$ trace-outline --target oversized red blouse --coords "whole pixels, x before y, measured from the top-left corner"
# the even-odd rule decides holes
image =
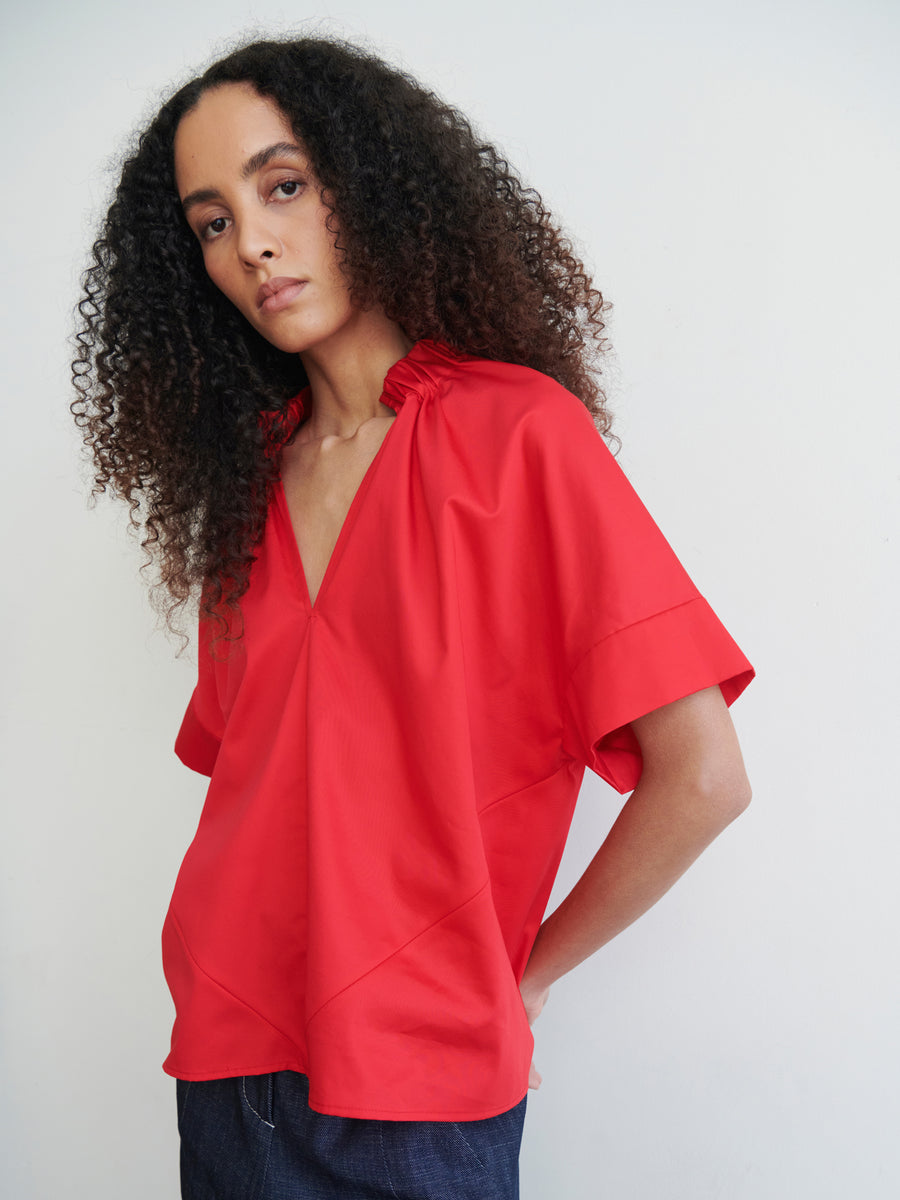
[[[505,1111],[525,1095],[532,1041],[517,986],[546,906],[586,764],[623,793],[636,786],[642,766],[630,720],[716,682],[730,703],[750,681],[753,669],[697,591],[599,437],[583,404],[554,382],[526,368],[470,358],[422,341],[386,375],[382,400],[397,414],[353,501],[313,606],[282,490],[275,497],[242,607],[245,632],[229,653],[213,651],[202,621],[198,679],[175,748],[184,763],[212,777],[198,829],[181,867],[164,930],[164,962],[177,1013],[166,1071],[188,1081],[289,1069],[309,1075],[311,1105],[321,1113],[385,1119],[478,1119]]]

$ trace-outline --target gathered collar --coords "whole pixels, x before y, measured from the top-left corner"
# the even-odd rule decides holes
[[[466,356],[443,343],[422,338],[401,358],[389,368],[382,386],[381,401],[397,413],[407,400],[424,400],[436,393],[437,383],[434,368],[446,363],[455,364]],[[307,415],[309,391],[308,385],[285,403],[284,409],[261,412],[260,421],[270,440],[270,453],[276,453]]]
[[[437,382],[432,368],[441,364],[458,362],[462,356],[445,344],[423,338],[414,344],[409,352],[389,368],[383,384],[381,400],[396,411],[409,399],[424,399],[435,393]]]

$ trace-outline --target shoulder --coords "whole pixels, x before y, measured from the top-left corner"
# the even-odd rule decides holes
[[[512,506],[531,513],[537,504],[543,521],[554,497],[562,509],[614,498],[626,481],[585,404],[556,381],[528,367],[459,354],[444,347],[435,347],[416,359],[422,371],[418,393],[421,403],[417,413],[414,436],[420,461],[428,464],[427,486],[442,497],[462,490],[480,495],[486,513]]]
[[[527,440],[534,439],[567,442],[574,436],[605,446],[585,405],[555,380],[529,367],[460,354],[445,347],[434,347],[439,352],[429,367],[436,386],[434,399],[448,421],[455,426],[513,437],[517,433]]]

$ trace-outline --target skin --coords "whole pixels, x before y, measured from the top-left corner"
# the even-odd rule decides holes
[[[176,182],[186,217],[200,243],[208,276],[256,329],[279,349],[299,354],[311,386],[311,414],[282,456],[282,482],[306,578],[310,601],[314,604],[349,506],[395,415],[380,399],[386,371],[412,348],[412,341],[377,307],[362,309],[352,303],[335,246],[335,231],[328,227],[330,211],[305,154],[284,114],[272,100],[260,96],[249,84],[227,84],[207,91],[179,124],[174,147]],[[290,303],[273,312],[258,303],[260,286],[273,279],[292,279],[303,283]]]
[[[282,456],[282,480],[312,603],[315,599],[349,506],[394,417],[380,399],[384,375],[413,345],[381,309],[354,306],[339,261],[327,202],[288,120],[275,103],[244,84],[226,84],[205,93],[180,124],[175,141],[176,182],[187,218],[200,243],[208,276],[262,335],[281,349],[299,354],[311,384],[311,414]],[[667,891],[714,838],[747,806],[751,795],[736,735],[719,687],[712,687],[672,703],[631,722],[645,761],[640,783],[625,803],[614,826],[575,888],[541,927],[520,985],[525,1011],[532,1023],[544,1008],[551,985],[633,922]],[[259,306],[259,286],[276,277],[303,282],[277,312]],[[538,1087],[541,1078],[532,1064],[529,1086]]]
[[[335,246],[336,229],[327,228],[330,209],[288,120],[275,103],[246,84],[227,84],[207,91],[179,124],[174,147],[176,182],[189,224],[199,239],[208,276],[268,341],[285,351],[299,354],[310,380],[316,432],[346,433],[368,417],[376,416],[384,374],[412,345],[395,323],[388,321],[380,308],[361,309],[352,303]],[[259,308],[259,285],[277,276],[303,280],[303,288],[294,302],[275,314]]]
[[[748,806],[751,795],[737,737],[720,690],[717,685],[686,697],[630,722],[643,753],[642,779],[626,802],[602,846],[570,894],[543,923],[519,986],[530,1023],[540,1014],[554,982],[598,950],[656,903],[725,827]],[[538,1087],[542,1079],[532,1063],[529,1086]]]

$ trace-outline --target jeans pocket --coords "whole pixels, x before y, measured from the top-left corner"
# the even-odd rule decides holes
[[[272,1075],[263,1075],[209,1080],[179,1085],[179,1131],[181,1135],[180,1171],[182,1200],[259,1200],[264,1196],[269,1158],[274,1134]]]
[[[381,1155],[394,1195],[419,1197],[423,1200],[444,1200],[451,1195],[456,1200],[514,1200],[518,1195],[518,1160],[525,1106],[524,1100],[513,1109],[494,1118],[470,1121],[381,1122]]]
[[[261,1075],[245,1076],[241,1078],[241,1093],[242,1103],[259,1122],[270,1129],[274,1129],[273,1112],[274,1088],[274,1078],[272,1072]]]

